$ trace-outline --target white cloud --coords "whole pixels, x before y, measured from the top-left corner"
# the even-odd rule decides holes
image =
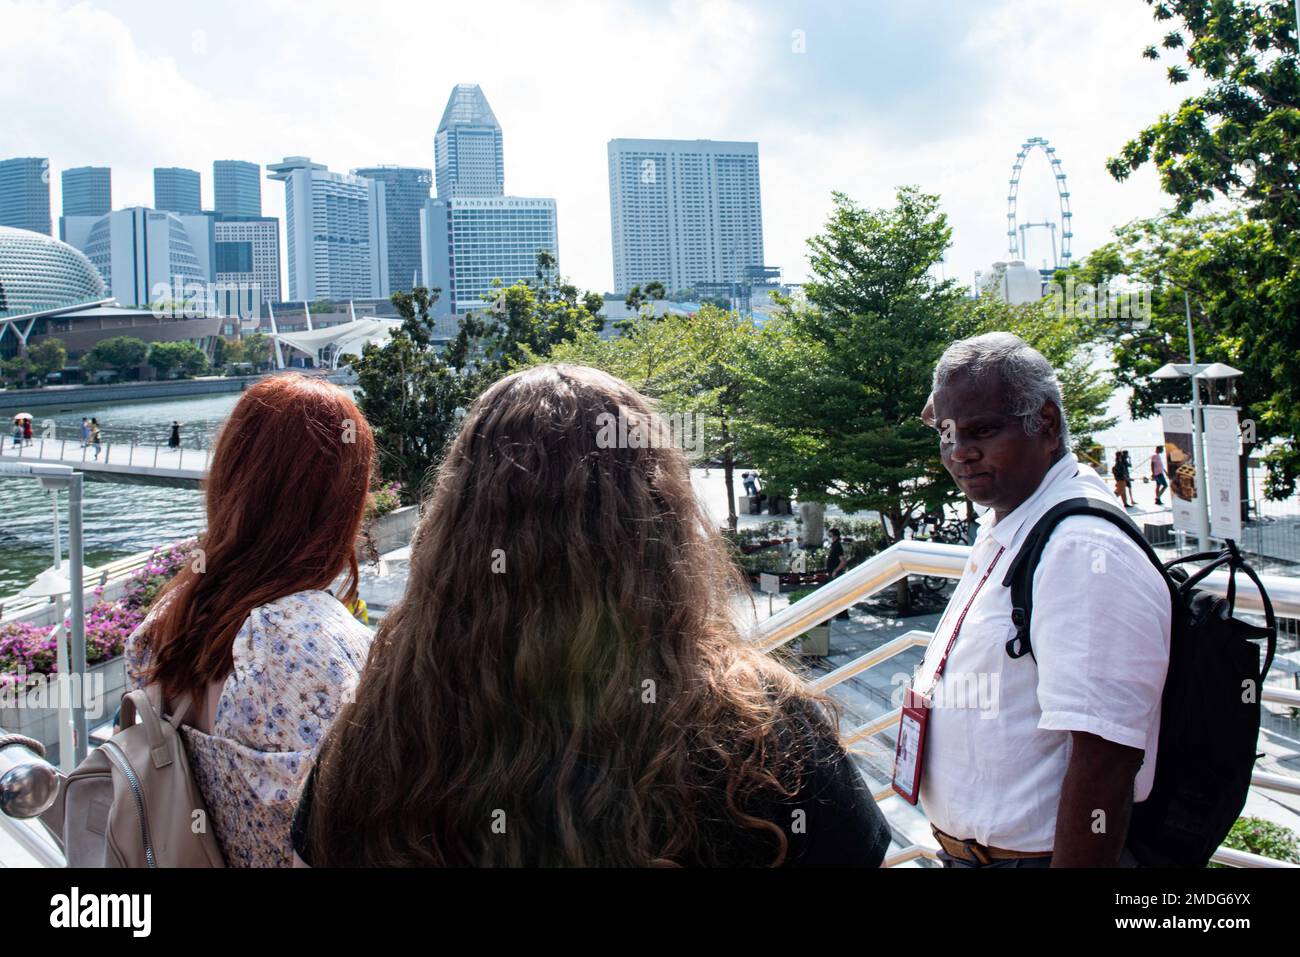
[[[558,198],[562,267],[578,284],[604,290],[612,283],[605,142],[623,136],[759,140],[762,170],[767,258],[794,279],[804,276],[804,240],[821,226],[834,188],[869,203],[888,203],[895,185],[913,183],[942,194],[956,231],[949,272],[964,279],[1004,253],[1006,182],[1016,150],[1028,135],[1044,135],[1059,147],[1074,197],[1077,253],[1105,240],[1111,226],[1157,209],[1162,200],[1150,174],[1116,185],[1102,166],[1138,129],[1178,102],[1159,66],[1140,59],[1141,46],[1158,34],[1141,0],[1000,0],[976,17],[965,4],[934,12],[881,3],[829,11],[816,5],[737,2],[485,2],[458,5],[298,0],[225,4],[0,2],[0,155],[48,155],[51,159],[53,212],[58,217],[60,169],[87,164],[112,165],[115,206],[152,203],[152,167],[178,164],[200,170],[209,203],[212,159],[235,158],[265,163],[302,153],[339,170],[380,163],[432,166],[432,136],[451,88],[457,82],[480,82],[504,128],[507,191]],[[1044,166],[1026,171],[1025,201],[1051,187]],[[267,213],[283,215],[282,187],[263,181]],[[807,54],[790,49],[794,29],[806,30]]]

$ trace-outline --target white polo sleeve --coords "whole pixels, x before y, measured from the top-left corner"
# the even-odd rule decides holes
[[[1073,516],[1062,521],[1049,539],[1035,573],[1031,639],[1038,670],[1037,694],[1041,711],[1039,729],[1090,733],[1119,744],[1145,750],[1152,730],[1157,725],[1169,654],[1171,607],[1169,589],[1142,550],[1119,529],[1095,516]]]

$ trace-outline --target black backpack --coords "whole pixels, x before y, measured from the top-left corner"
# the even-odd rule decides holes
[[[1010,588],[1016,636],[1006,643],[1007,654],[1014,659],[1029,653],[1033,574],[1054,527],[1069,515],[1093,515],[1112,522],[1138,544],[1165,580],[1171,593],[1172,611],[1169,665],[1163,695],[1154,784],[1148,799],[1134,806],[1126,845],[1142,865],[1154,867],[1204,867],[1230,831],[1246,801],[1257,754],[1262,688],[1276,649],[1276,623],[1271,602],[1257,574],[1244,561],[1235,543],[1229,540],[1223,550],[1162,562],[1129,516],[1116,507],[1083,497],[1057,503],[1034,525],[1002,583]],[[1267,626],[1254,626],[1233,618],[1237,570],[1244,572],[1259,590]],[[1225,565],[1230,571],[1226,598],[1195,589],[1208,574]],[[1201,561],[1209,562],[1190,576],[1177,565]],[[1259,640],[1268,642],[1261,670]]]

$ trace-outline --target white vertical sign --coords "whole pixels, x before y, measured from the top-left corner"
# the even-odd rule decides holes
[[[1170,485],[1173,528],[1193,533],[1198,533],[1197,513],[1198,509],[1193,412],[1190,405],[1167,405],[1160,407],[1164,435],[1167,479]]]
[[[1240,541],[1242,532],[1240,498],[1240,432],[1236,407],[1206,406],[1202,411],[1205,432],[1204,445],[1207,462],[1206,472],[1210,511],[1210,533],[1216,538]]]

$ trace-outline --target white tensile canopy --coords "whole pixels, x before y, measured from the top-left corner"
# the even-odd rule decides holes
[[[401,325],[401,320],[381,318],[364,318],[321,329],[271,334],[270,338],[292,347],[316,359],[325,348],[331,350],[330,366],[336,367],[340,356],[347,354],[360,355],[364,346],[371,343],[381,345],[387,341],[393,330]]]

